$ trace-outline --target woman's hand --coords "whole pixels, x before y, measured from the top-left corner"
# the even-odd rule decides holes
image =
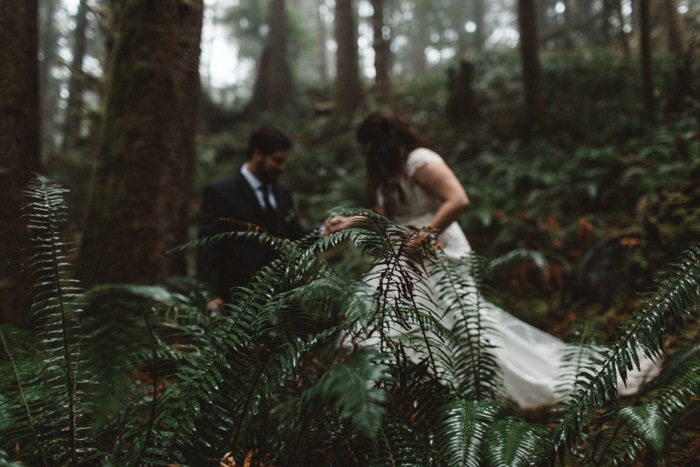
[[[323,228],[324,226],[323,233],[325,235],[329,235],[337,232],[346,228],[351,227],[356,224],[360,221],[366,218],[363,216],[354,216],[350,217],[342,216],[335,216],[329,218],[324,221]]]

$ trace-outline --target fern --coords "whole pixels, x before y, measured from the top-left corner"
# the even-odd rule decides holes
[[[404,228],[368,211],[350,210],[343,213],[364,216],[365,220],[352,228],[327,237],[285,242],[253,228],[192,243],[230,238],[252,238],[278,249],[279,258],[258,272],[249,286],[237,289],[221,316],[207,317],[202,310],[204,299],[193,285],[179,280],[176,292],[157,286],[107,285],[83,293],[72,275],[67,259],[70,246],[60,236],[65,191],[40,178],[31,186],[30,221],[38,249],[34,260],[40,293],[35,307],[39,339],[27,345],[21,333],[1,327],[0,465],[9,465],[15,459],[34,465],[101,464],[110,465],[215,464],[225,456],[242,464],[384,466],[400,465],[509,466],[547,464],[574,443],[600,465],[621,465],[644,454],[649,462],[662,457],[699,411],[698,345],[691,345],[670,359],[652,392],[638,406],[611,409],[599,417],[597,409],[617,396],[618,376],[624,380],[640,354],[652,357],[660,353],[674,320],[681,325],[699,301],[700,248],[691,249],[660,280],[656,289],[645,295],[643,305],[609,348],[589,346],[589,329],[583,329],[565,362],[565,386],[576,390],[564,404],[560,424],[551,431],[522,419],[502,397],[502,382],[490,337],[499,327],[485,319],[488,304],[483,293],[483,264],[474,255],[455,263],[436,250],[425,231]],[[354,245],[372,260],[369,272],[360,279],[340,276],[321,259],[326,250],[347,243]],[[593,445],[585,434],[594,427],[600,427]]]
[[[695,420],[700,409],[696,401],[700,395],[700,362],[697,358],[688,360],[688,356],[693,354],[698,344],[690,344],[681,351],[669,358],[669,368],[673,368],[675,374],[655,391],[644,404],[634,407],[614,408],[608,411],[599,422],[606,425],[597,436],[591,453],[592,459],[603,465],[623,465],[636,459],[645,452],[647,461],[662,458],[662,454],[667,445],[669,437],[684,430],[689,421]],[[670,370],[664,367],[664,373]]]
[[[489,464],[495,466],[529,466],[533,464],[533,459],[542,459],[545,452],[550,449],[549,440],[544,429],[520,420],[508,419],[502,419],[490,425],[485,441],[486,449],[485,456]]]
[[[34,252],[30,268],[36,280],[37,294],[31,310],[36,323],[34,347],[41,352],[41,362],[24,381],[18,380],[14,398],[19,397],[23,400],[27,415],[25,422],[32,427],[32,437],[9,433],[9,439],[15,439],[20,449],[21,458],[46,465],[77,465],[79,461],[90,457],[94,450],[94,443],[90,437],[91,422],[89,416],[92,404],[89,395],[94,391],[94,383],[80,348],[84,336],[79,327],[78,318],[81,312],[79,300],[81,289],[79,282],[74,278],[68,258],[73,248],[62,236],[61,228],[66,219],[67,210],[63,200],[67,190],[51,183],[44,177],[38,175],[30,183],[25,193],[29,201],[26,208]]]
[[[490,343],[489,334],[496,332],[493,323],[483,317],[484,308],[490,305],[484,300],[481,262],[473,254],[458,262],[450,261],[439,255],[435,273],[436,289],[441,305],[444,310],[444,319],[454,321],[452,332],[452,341],[446,347],[443,359],[450,375],[446,380],[459,382],[455,390],[458,396],[470,400],[494,400],[500,392],[502,385],[501,372],[492,350],[494,346]]]
[[[655,290],[644,295],[643,308],[627,323],[621,329],[616,340],[598,366],[587,365],[582,374],[582,384],[577,393],[569,404],[561,423],[553,433],[555,450],[561,450],[564,445],[570,446],[573,440],[581,434],[585,417],[594,413],[595,407],[602,406],[607,396],[614,401],[617,396],[617,373],[625,382],[628,370],[639,365],[638,355],[642,353],[650,357],[656,356],[661,352],[663,335],[669,331],[671,319],[683,325],[684,316],[694,310],[700,300],[700,293],[697,284],[700,279],[700,246],[687,251],[677,263],[670,265],[670,269],[661,273]]]
[[[505,412],[503,407],[492,402],[484,402],[461,400],[456,400],[446,404],[441,408],[442,418],[438,439],[441,450],[441,457],[445,465],[452,466],[478,467],[482,465],[486,450],[486,437],[489,430]]]

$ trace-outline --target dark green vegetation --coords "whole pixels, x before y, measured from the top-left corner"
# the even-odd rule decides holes
[[[614,57],[596,54],[550,57],[543,68],[553,118],[531,132],[521,128],[514,66],[508,57],[497,57],[480,71],[477,89],[482,105],[481,122],[455,129],[441,117],[445,99],[441,73],[396,88],[397,105],[450,162],[469,194],[472,206],[460,221],[475,248],[487,261],[471,258],[459,265],[435,264],[448,273],[442,281],[444,294],[479,297],[470,276],[495,288],[507,310],[559,335],[571,330],[572,342],[588,342],[596,336],[591,330],[602,324],[600,337],[610,342],[595,369],[573,366],[562,373],[576,378],[578,392],[558,406],[536,411],[518,411],[504,399],[474,301],[455,311],[465,332],[452,336],[415,298],[421,291],[412,287],[425,273],[420,264],[400,252],[414,235],[373,216],[368,224],[329,238],[297,244],[261,238],[279,247],[282,259],[260,273],[249,289],[240,293],[222,316],[207,317],[201,289],[189,279],[173,278],[161,286],[104,286],[84,292],[70,272],[71,241],[64,241],[61,222],[66,220],[62,188],[41,179],[30,188],[30,219],[36,240],[37,328],[31,335],[3,326],[0,370],[0,458],[32,465],[121,465],[162,464],[214,465],[229,452],[238,465],[318,465],[545,465],[562,457],[564,465],[689,465],[700,456],[700,365],[698,339],[698,282],[700,278],[700,196],[698,166],[698,108],[650,122],[644,119],[628,78],[634,71]],[[362,161],[349,130],[299,114],[276,121],[299,139],[287,177],[310,223],[320,221],[334,206],[363,206]],[[398,315],[427,329],[432,357],[416,366],[385,339],[381,349],[353,348],[348,342],[359,326],[372,322],[384,338],[383,317]],[[668,350],[666,369],[636,400],[614,401],[616,371],[626,371],[638,349],[654,355],[662,346]],[[201,139],[199,184],[236,166],[251,122],[236,126],[236,133]],[[384,288],[370,289],[357,279],[369,260],[376,263]],[[439,371],[448,371],[452,378],[436,378]],[[640,300],[633,292],[647,290]]]

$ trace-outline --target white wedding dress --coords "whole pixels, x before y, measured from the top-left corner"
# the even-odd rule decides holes
[[[494,347],[491,351],[501,368],[505,390],[508,396],[521,407],[529,408],[556,402],[562,395],[561,362],[568,348],[566,343],[514,317],[491,303],[485,302],[480,305],[482,320],[490,324],[492,330],[487,337]],[[400,225],[421,227],[429,224],[442,203],[440,199],[425,190],[411,179],[418,169],[431,162],[444,162],[439,155],[427,148],[418,148],[410,153],[407,159],[407,177],[401,181],[406,200],[395,207],[395,219]],[[454,221],[437,238],[447,260],[461,261],[472,249],[458,224]],[[627,386],[621,385],[620,394],[635,392],[650,372],[646,370],[630,374]],[[447,313],[442,313],[442,324],[450,330],[454,324],[454,318]],[[391,333],[392,338],[401,339],[400,334],[407,335],[405,327],[395,326]],[[446,307],[435,294],[429,301],[431,306]],[[426,357],[418,351],[411,357],[418,360]],[[366,340],[364,345],[377,343],[377,337]],[[653,362],[649,361],[644,366],[655,369]],[[382,206],[381,195],[377,202]],[[427,283],[431,286],[429,277]]]

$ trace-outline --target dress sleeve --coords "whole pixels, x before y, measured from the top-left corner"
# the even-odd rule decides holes
[[[412,177],[418,169],[431,162],[444,162],[441,156],[429,149],[425,148],[418,148],[409,153],[406,163],[407,174]]]

